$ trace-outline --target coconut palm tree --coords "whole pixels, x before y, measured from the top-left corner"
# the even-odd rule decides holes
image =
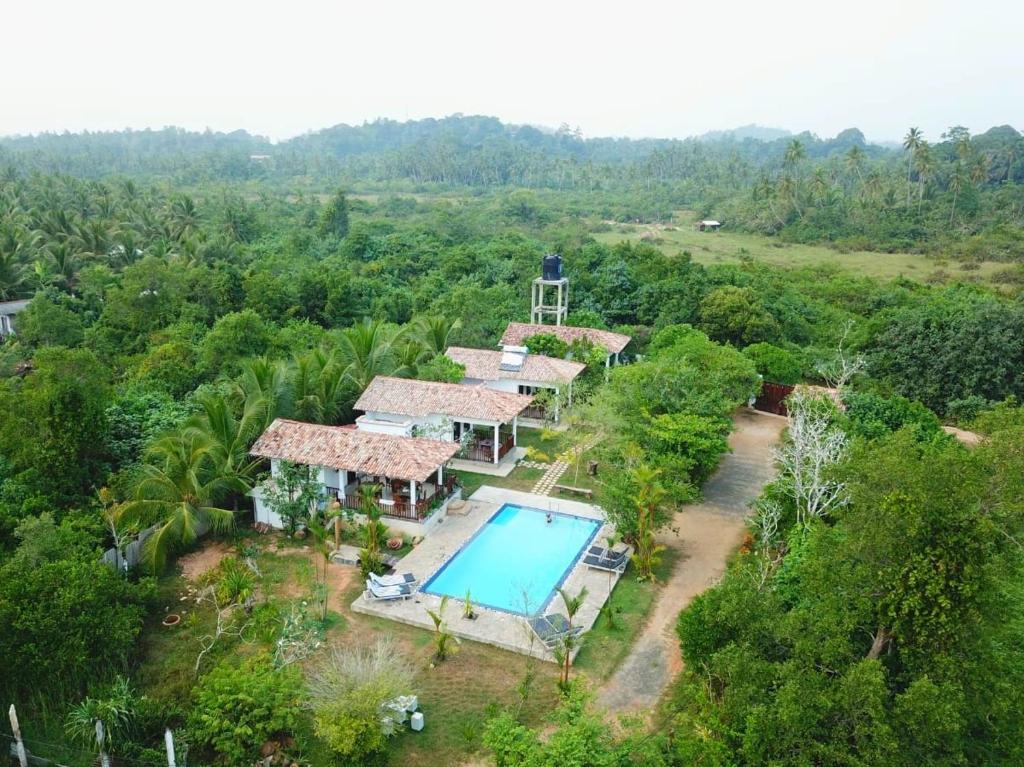
[[[413,337],[422,344],[423,348],[432,355],[443,354],[449,346],[452,334],[462,326],[461,319],[450,320],[442,316],[419,316],[413,322],[414,329],[412,333]]]
[[[183,194],[175,197],[171,202],[169,210],[169,216],[171,223],[171,227],[174,238],[178,240],[194,236],[198,231],[201,220],[201,215],[195,203],[188,195]]]
[[[958,161],[954,166],[949,182],[949,188],[953,195],[949,225],[953,227],[956,206],[959,195],[968,181],[968,175],[964,167],[962,162]]]
[[[344,366],[344,374],[361,393],[377,375],[407,376],[412,372],[407,365],[397,363],[395,356],[395,344],[403,338],[404,334],[381,321],[367,318],[360,323],[342,331],[339,340],[339,357]]]
[[[291,413],[291,403],[288,365],[280,361],[273,361],[265,357],[259,357],[244,361],[241,365],[241,372],[237,386],[239,394],[246,404],[259,408],[260,418],[260,431],[265,430],[276,417],[288,417]]]
[[[918,178],[918,213],[920,214],[925,188],[928,180],[933,176],[935,169],[935,160],[930,145],[923,141],[915,157],[915,168]]]
[[[851,172],[855,173],[859,181],[863,184],[863,174],[862,169],[865,162],[865,154],[862,148],[858,145],[853,145],[848,151],[845,157],[845,162],[847,167]]]
[[[261,401],[243,401],[241,417],[236,418],[230,402],[221,395],[213,393],[205,393],[195,397],[202,411],[186,424],[185,429],[194,431],[198,436],[208,439],[212,444],[210,455],[214,474],[247,491],[251,488],[261,463],[249,455],[248,449],[263,430],[263,409]],[[234,509],[237,510],[238,492],[231,492]]]
[[[184,429],[158,440],[149,450],[147,463],[142,467],[142,476],[136,487],[135,498],[125,505],[127,519],[137,519],[140,524],[158,524],[157,530],[147,538],[143,548],[144,559],[155,572],[163,569],[171,552],[177,548],[195,541],[203,526],[218,531],[225,531],[234,525],[234,514],[229,510],[216,506],[217,499],[225,497],[230,492],[245,492],[246,485],[236,477],[224,476],[217,471],[217,445],[214,439],[196,429]]]
[[[293,414],[297,419],[318,423],[334,423],[340,414],[348,386],[348,380],[344,374],[344,367],[333,353],[321,349],[317,349],[295,356],[290,372],[290,398]]]
[[[915,127],[911,127],[903,140],[903,146],[908,155],[907,160],[907,204],[909,207],[911,196],[911,179],[912,167],[914,156],[920,147],[923,140],[923,135],[919,128]]]
[[[0,300],[9,300],[21,294],[26,283],[26,267],[19,256],[20,248],[19,244],[12,242],[6,242],[0,238]]]

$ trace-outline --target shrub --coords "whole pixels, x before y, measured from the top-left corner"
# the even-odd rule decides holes
[[[799,382],[802,376],[802,369],[800,361],[797,356],[785,349],[763,342],[750,345],[743,350],[743,354],[754,362],[758,373],[764,377],[766,381],[785,384],[795,384]]]
[[[314,727],[317,734],[339,758],[339,762],[348,765],[376,765],[386,763],[386,740],[391,731],[388,703],[400,696],[409,694],[414,672],[407,660],[399,654],[390,639],[381,639],[371,648],[336,648],[325,664],[310,674],[309,688],[314,714]]]
[[[188,718],[187,732],[192,741],[215,752],[219,763],[227,765],[250,765],[257,759],[261,745],[275,733],[291,733],[297,724],[301,685],[297,672],[292,669],[275,670],[268,655],[262,654],[248,659],[238,666],[222,664],[200,679],[193,693],[194,707]]]
[[[569,351],[569,347],[567,343],[551,333],[539,333],[523,339],[522,345],[527,347],[531,354],[538,354],[560,359],[565,357]]]

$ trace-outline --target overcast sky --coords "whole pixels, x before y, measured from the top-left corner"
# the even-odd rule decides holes
[[[175,126],[193,129],[246,130],[279,139],[339,123],[359,123],[379,117],[407,119],[462,113],[495,115],[508,122],[579,126],[587,136],[683,136],[750,123],[830,135],[854,125],[872,139],[895,139],[916,124],[932,139],[952,123],[978,131],[1000,123],[1024,129],[1024,3],[1019,0],[815,2],[747,0],[588,2],[388,1],[276,2],[113,0],[3,0],[0,54],[0,134]]]

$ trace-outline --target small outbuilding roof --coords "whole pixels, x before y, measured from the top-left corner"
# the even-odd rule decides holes
[[[533,402],[531,396],[493,390],[482,385],[474,386],[380,376],[373,380],[354,405],[357,410],[415,417],[423,417],[436,414],[458,419],[504,423],[509,422]]]
[[[459,347],[450,347],[445,354],[452,360],[465,366],[467,378],[484,381],[509,380],[523,380],[563,384],[569,383],[584,371],[586,367],[583,363],[541,355],[527,354],[522,356],[522,366],[517,369],[512,369],[502,364],[505,352]]]
[[[716,220],[703,220],[698,223],[705,226],[721,226],[720,222]]]
[[[622,351],[631,339],[627,335],[599,329],[561,325],[545,325],[526,323],[510,322],[501,340],[501,345],[521,345],[524,340],[534,335],[543,334],[554,335],[568,344],[580,338],[587,338],[594,344],[605,349],[610,353],[617,353]]]
[[[279,418],[275,420],[257,440],[249,451],[256,456],[336,469],[353,471],[403,480],[422,481],[428,479],[460,450],[459,443],[422,438],[405,437],[302,422]]]

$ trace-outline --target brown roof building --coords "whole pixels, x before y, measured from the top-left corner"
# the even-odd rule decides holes
[[[371,383],[356,402],[353,408],[370,413],[378,413],[420,418],[439,415],[459,420],[508,423],[531,404],[532,396],[495,390],[484,386],[473,386],[378,376]]]
[[[459,451],[460,445],[453,442],[391,435],[277,418],[255,442],[250,451],[255,456],[391,478],[409,481],[423,481],[435,475],[438,470]]]
[[[533,354],[522,355],[521,365],[508,365],[506,361],[507,352],[458,347],[451,347],[445,352],[449,358],[465,367],[465,378],[481,381],[497,381],[503,379],[543,383],[568,384],[583,372],[586,368],[584,364],[574,361]]]
[[[518,346],[523,345],[523,341],[533,335],[546,334],[554,335],[566,343],[571,343],[580,338],[587,338],[594,344],[605,349],[611,354],[618,354],[624,349],[631,339],[627,335],[599,329],[561,325],[545,325],[514,322],[510,322],[501,340],[502,345]]]

